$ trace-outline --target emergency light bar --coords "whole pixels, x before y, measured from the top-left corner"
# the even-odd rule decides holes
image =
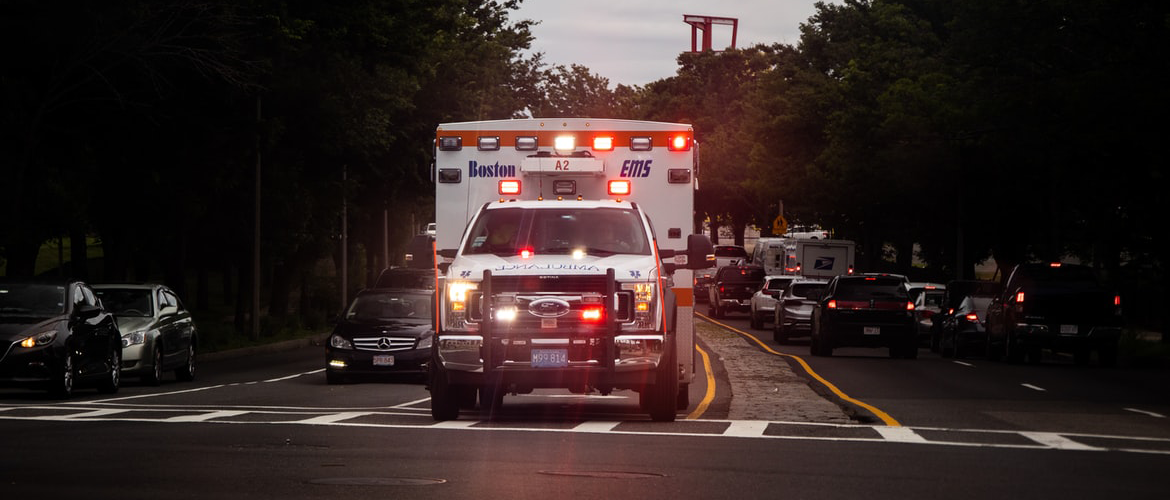
[[[677,135],[670,138],[667,146],[669,151],[686,151],[690,149],[691,145],[691,138],[686,135]]]
[[[650,137],[632,137],[630,141],[630,149],[634,151],[650,151],[652,148],[652,141]]]
[[[494,151],[500,149],[500,138],[497,136],[482,136],[478,138],[477,149],[481,151]]]

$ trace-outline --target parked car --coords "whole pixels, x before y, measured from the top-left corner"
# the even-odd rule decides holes
[[[157,385],[161,382],[164,372],[173,370],[178,381],[190,381],[194,379],[198,341],[196,325],[192,316],[175,293],[168,287],[158,284],[99,284],[93,286],[94,291],[105,307],[114,314],[121,333],[122,363],[121,371],[124,376],[137,376],[146,384]]]
[[[810,350],[813,356],[831,356],[833,348],[850,346],[859,347],[887,347],[891,357],[916,358],[918,349],[914,316],[914,304],[910,299],[907,290],[907,280],[904,276],[892,274],[860,274],[856,275],[840,275],[830,280],[825,292],[819,299],[813,311]]]
[[[987,319],[987,354],[992,359],[1006,358],[1008,362],[1030,361],[1039,362],[1042,348],[1072,353],[1077,364],[1087,364],[1093,351],[1097,352],[1100,363],[1107,366],[1115,365],[1122,324],[1120,296],[1104,287],[1099,281],[1093,269],[1087,266],[1054,262],[1021,264],[1014,267],[1001,291],[989,305]]]
[[[829,282],[822,280],[798,279],[789,284],[775,306],[774,317],[773,338],[777,343],[785,344],[793,337],[807,335],[811,329],[811,315],[817,301],[824,291]]]
[[[923,346],[929,346],[931,339],[931,332],[933,325],[933,316],[941,312],[947,285],[935,283],[929,283],[911,282],[908,287],[908,292],[911,300],[915,305],[914,313],[919,344]]]
[[[78,386],[93,384],[102,393],[116,393],[120,387],[121,337],[114,316],[104,308],[90,287],[81,281],[60,281],[40,282],[3,280],[0,286],[0,385],[47,389],[59,397],[70,397]]]
[[[729,265],[718,268],[712,282],[708,288],[708,315],[718,318],[723,318],[728,311],[750,311],[750,303],[752,295],[762,285],[765,275],[762,267],[743,265]]]
[[[430,290],[385,289],[369,289],[359,292],[341,316],[329,339],[326,355],[326,379],[329,384],[341,383],[360,375],[380,375],[394,373],[425,373],[424,365],[430,358],[434,332],[433,318],[434,293]]]
[[[750,323],[752,329],[762,329],[765,321],[771,322],[773,319],[777,300],[791,282],[800,277],[796,276],[766,276],[763,283],[750,299]]]

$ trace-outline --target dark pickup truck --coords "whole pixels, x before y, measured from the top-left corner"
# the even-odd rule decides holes
[[[1088,266],[1058,263],[1018,264],[1010,274],[1000,294],[993,299],[987,312],[988,354],[991,359],[1005,358],[1010,362],[1039,361],[1041,349],[1048,348],[1055,351],[1072,353],[1077,364],[1087,364],[1093,351],[1097,352],[1100,363],[1108,366],[1116,364],[1119,338],[1123,322],[1120,312],[1120,297],[1100,284],[1093,269]]]
[[[762,267],[741,265],[729,265],[718,268],[708,289],[708,315],[717,318],[723,318],[727,311],[731,310],[742,311],[750,311],[751,296],[759,289],[765,278],[765,272]]]

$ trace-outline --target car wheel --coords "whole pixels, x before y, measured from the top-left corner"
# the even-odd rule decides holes
[[[711,317],[715,317],[716,315],[715,303],[712,301],[708,301],[707,314],[707,315]]]
[[[161,383],[162,375],[162,351],[161,346],[156,344],[152,352],[151,361],[152,365],[150,371],[142,376],[141,379],[146,385],[157,386]]]
[[[943,358],[949,358],[954,357],[956,350],[956,341],[955,337],[944,332],[939,342],[937,350]]]
[[[1009,363],[1021,363],[1024,359],[1023,347],[1015,337],[1015,335],[1009,332],[1005,341],[1004,354],[1005,360]]]
[[[714,317],[721,319],[725,318],[726,314],[726,309],[720,305],[717,300],[715,307]]]
[[[786,332],[782,322],[782,318],[776,316],[774,318],[773,335],[774,341],[780,344],[786,344],[788,340]]]
[[[750,325],[752,329],[759,330],[763,329],[762,319],[759,316],[755,311],[749,311],[750,317]]]
[[[187,349],[186,363],[175,371],[176,378],[181,381],[193,381],[195,377],[197,356],[195,339],[193,337]]]
[[[114,343],[106,359],[106,363],[108,371],[106,378],[98,385],[99,392],[110,394],[118,392],[120,385],[121,363],[121,347],[120,342]]]
[[[76,373],[71,354],[67,352],[62,364],[62,368],[58,374],[53,387],[53,393],[60,398],[67,398],[73,395],[76,378]]]
[[[966,355],[963,348],[961,343],[957,334],[956,334],[952,341],[952,354],[955,359],[963,359]]]
[[[479,388],[479,394],[480,410],[488,414],[488,418],[494,418],[495,414],[500,411],[506,390],[501,384],[488,382]]]
[[[346,377],[342,374],[327,370],[326,373],[326,383],[329,385],[335,385],[342,384],[346,382]]]

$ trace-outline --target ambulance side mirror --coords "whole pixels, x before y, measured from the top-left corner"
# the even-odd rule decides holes
[[[437,254],[442,257],[446,258],[451,259],[455,258],[458,252],[458,249],[441,249],[437,250]]]
[[[690,234],[687,240],[687,269],[704,269],[712,266],[712,263],[707,261],[707,255],[714,253],[713,245],[707,235],[703,234]]]

